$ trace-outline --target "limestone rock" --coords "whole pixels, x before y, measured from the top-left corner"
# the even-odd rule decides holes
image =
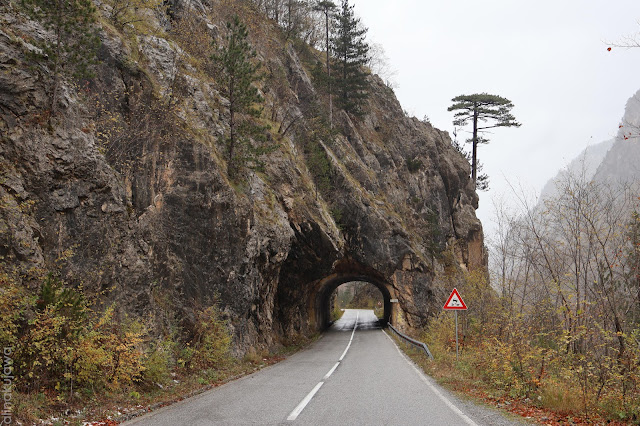
[[[448,134],[405,114],[393,93],[378,77],[371,77],[371,93],[362,119],[335,110],[334,125],[340,134],[315,140],[331,165],[331,189],[318,190],[307,159],[307,147],[317,125],[317,110],[324,101],[308,72],[309,66],[292,44],[274,50],[270,40],[286,41],[266,23],[263,29],[269,37],[254,41],[260,57],[272,68],[273,80],[262,88],[273,126],[266,136],[280,148],[266,156],[263,172],[246,171],[242,182],[229,181],[225,162],[226,100],[219,96],[214,79],[177,65],[176,57],[189,55],[172,41],[159,35],[139,37],[142,60],[133,62],[128,44],[113,33],[103,32],[99,66],[85,93],[78,90],[68,77],[63,83],[65,100],[50,130],[39,119],[47,99],[47,69],[28,67],[30,47],[16,40],[14,34],[43,38],[40,27],[6,10],[0,13],[3,28],[0,34],[0,156],[0,255],[5,268],[9,263],[23,272],[25,286],[39,286],[27,272],[34,267],[46,268],[66,253],[62,268],[63,278],[129,313],[153,318],[158,331],[167,326],[173,311],[187,329],[196,310],[218,301],[233,330],[237,354],[251,347],[275,345],[280,337],[312,332],[325,326],[327,293],[346,280],[370,280],[399,301],[391,319],[409,327],[422,326],[440,303],[436,296],[444,291],[437,275],[443,270],[440,254],[453,246],[457,262],[470,269],[486,265],[481,225],[475,216],[478,199],[469,177],[469,164],[452,146]],[[172,1],[176,13],[208,12],[216,2],[186,2]],[[154,91],[157,82],[164,93],[176,87],[171,110],[161,106]],[[420,162],[418,170],[408,170],[408,160]],[[208,23],[220,23],[216,16],[207,16]]]

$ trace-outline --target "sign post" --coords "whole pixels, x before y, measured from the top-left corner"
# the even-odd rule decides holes
[[[445,310],[454,310],[455,314],[455,327],[456,349],[456,361],[458,361],[459,357],[458,329],[458,316],[457,314],[458,310],[467,310],[467,307],[456,288],[454,288],[443,308]]]

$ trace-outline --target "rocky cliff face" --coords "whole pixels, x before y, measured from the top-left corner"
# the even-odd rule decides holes
[[[595,180],[607,182],[614,184],[638,182],[640,175],[640,90],[629,98],[625,107],[625,112],[622,118],[618,132],[612,147],[599,165],[594,177]]]
[[[640,90],[628,99],[625,108],[625,113],[621,120],[616,137],[606,141],[588,147],[545,185],[541,192],[540,200],[551,199],[558,195],[557,185],[563,182],[570,176],[574,178],[582,178],[586,180],[609,184],[615,186],[622,184],[632,184],[638,181],[640,173]]]
[[[447,259],[469,269],[486,265],[481,224],[474,215],[478,200],[469,177],[469,164],[452,146],[448,134],[405,114],[391,90],[375,76],[364,117],[356,119],[342,112],[335,113],[335,132],[318,129],[318,112],[326,102],[307,71],[319,55],[307,47],[286,40],[279,28],[240,3],[175,1],[170,16],[145,15],[156,30],[146,33],[115,29],[102,21],[100,59],[94,78],[81,84],[65,78],[56,116],[48,127],[45,114],[51,71],[45,62],[34,61],[30,52],[52,35],[8,4],[0,6],[0,200],[0,260],[3,269],[19,275],[24,286],[37,290],[41,270],[59,270],[68,285],[82,286],[101,306],[115,302],[121,311],[150,318],[159,331],[176,318],[188,326],[195,310],[218,300],[233,329],[236,349],[275,344],[279,337],[293,333],[306,333],[322,327],[316,301],[329,277],[338,277],[331,284],[356,276],[383,286],[399,301],[390,319],[412,328],[423,324],[448,290],[439,285]],[[226,130],[226,105],[204,63],[209,54],[197,37],[209,42],[219,36],[229,14],[240,12],[250,23],[252,41],[269,76],[261,88],[267,101],[263,117],[272,125],[267,137],[280,148],[264,157],[265,167],[261,172],[247,171],[240,181],[231,182],[227,175],[221,138]],[[328,183],[321,187],[310,163],[316,156],[329,164]],[[109,11],[105,4],[97,3],[103,16]]]
[[[567,179],[567,176],[584,176],[584,179],[591,180],[605,157],[615,142],[615,138],[593,145],[587,147],[563,169],[558,172],[555,177],[548,181],[543,188],[540,195],[540,200],[548,200],[558,196],[557,184]]]

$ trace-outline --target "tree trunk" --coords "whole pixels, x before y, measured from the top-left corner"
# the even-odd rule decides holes
[[[235,127],[235,108],[234,89],[233,78],[230,83],[229,92],[229,98],[230,106],[229,104],[230,119],[229,123],[230,127],[230,132],[228,146],[228,172],[230,176],[233,176],[235,169],[235,165],[233,159],[235,144],[236,140]]]
[[[293,30],[294,26],[293,21],[293,4],[294,0],[288,0],[287,3],[287,37],[291,37]]]
[[[51,117],[55,115],[55,109],[57,101],[57,93],[59,89],[60,79],[59,75],[60,71],[61,57],[60,59],[62,40],[63,37],[62,32],[63,31],[62,14],[66,12],[63,10],[64,4],[62,0],[58,0],[58,7],[56,11],[56,44],[55,48],[56,52],[53,67],[53,85],[50,97],[49,113]]]
[[[332,119],[332,89],[331,80],[330,59],[329,36],[329,12],[328,7],[325,11],[326,31],[326,57],[327,75],[328,81],[329,103],[329,116],[330,128],[333,128]]]
[[[476,186],[477,176],[477,155],[478,133],[478,105],[474,103],[473,131],[472,144],[472,179],[474,186],[474,190]]]

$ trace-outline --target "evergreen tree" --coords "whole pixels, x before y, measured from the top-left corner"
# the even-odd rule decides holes
[[[314,6],[314,10],[318,11],[324,14],[325,20],[325,35],[326,57],[326,74],[328,83],[329,99],[329,119],[330,127],[332,127],[332,97],[330,55],[329,21],[337,7],[334,2],[327,0],[321,0]]]
[[[51,114],[55,113],[57,98],[61,80],[64,75],[69,75],[76,78],[86,78],[91,76],[90,66],[96,63],[96,56],[100,41],[95,24],[95,8],[90,0],[21,0],[21,4],[25,11],[34,19],[42,23],[44,27],[54,33],[54,37],[52,41],[41,44],[43,55],[51,63],[52,71],[52,80],[49,92],[49,110]]]
[[[287,0],[285,10],[286,14],[284,27],[286,32],[287,38],[298,37],[302,31],[304,19],[304,16],[307,10],[307,5],[305,1],[297,0]]]
[[[500,127],[519,127],[521,124],[516,121],[514,116],[510,112],[513,107],[512,101],[499,96],[482,93],[483,94],[463,95],[459,96],[452,99],[453,105],[448,108],[448,111],[457,111],[454,116],[453,124],[456,126],[465,126],[471,121],[473,125],[472,137],[468,142],[472,143],[472,157],[471,161],[472,169],[472,179],[477,189],[488,189],[488,183],[486,175],[481,176],[482,179],[478,179],[477,145],[490,142],[486,139],[478,134],[491,128]],[[494,123],[491,125],[479,127],[478,122],[486,122],[490,120]]]
[[[260,140],[264,139],[265,127],[257,125],[252,119],[260,116],[262,109],[259,105],[264,101],[254,84],[263,78],[259,63],[254,61],[257,53],[251,48],[248,39],[248,32],[245,25],[241,22],[238,16],[234,16],[231,22],[227,23],[228,34],[224,45],[212,56],[217,72],[222,94],[229,102],[229,133],[226,139],[226,150],[229,172],[232,177],[238,170],[240,166],[250,161],[258,163],[257,156],[265,151],[258,149],[254,149],[249,139]]]
[[[362,113],[361,106],[367,96],[368,82],[365,66],[368,62],[369,47],[365,40],[367,28],[362,27],[359,19],[354,16],[353,6],[349,5],[348,0],[342,0],[341,8],[335,19],[335,33],[332,39],[332,52],[334,56],[335,83],[338,103],[345,111],[358,115]]]

